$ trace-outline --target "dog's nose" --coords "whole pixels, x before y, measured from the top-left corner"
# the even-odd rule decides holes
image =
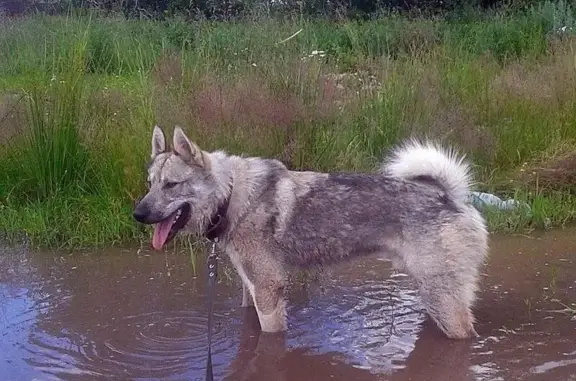
[[[133,213],[133,218],[137,221],[141,223],[145,223],[148,215],[148,212],[142,208],[136,208],[134,212]]]

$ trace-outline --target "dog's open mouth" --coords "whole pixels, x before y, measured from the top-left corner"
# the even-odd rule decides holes
[[[154,249],[159,250],[168,242],[175,237],[179,230],[185,227],[190,217],[190,206],[188,203],[184,203],[181,207],[177,209],[174,213],[164,220],[155,224],[154,229],[152,243]]]

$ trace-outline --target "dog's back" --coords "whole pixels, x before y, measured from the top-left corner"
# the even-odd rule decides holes
[[[338,262],[348,257],[378,253],[392,255],[398,251],[406,236],[415,233],[437,234],[438,228],[444,223],[456,219],[461,212],[459,204],[453,201],[443,189],[432,182],[406,181],[378,174],[357,174],[337,173],[318,177],[316,181],[307,183],[308,192],[297,198],[293,208],[287,211],[289,215],[289,222],[279,241],[287,263],[304,267]]]
[[[422,144],[412,141],[393,152],[377,173],[336,173],[290,172],[290,179],[282,178],[284,186],[268,187],[273,194],[265,199],[275,200],[276,204],[264,209],[270,213],[269,226],[285,263],[301,267],[334,263],[349,257],[377,253],[386,254],[392,259],[403,252],[402,248],[416,241],[428,246],[439,238],[448,226],[462,227],[462,234],[473,236],[484,242],[486,233],[483,219],[477,210],[466,202],[471,181],[468,166],[452,152],[446,152],[430,144]],[[290,181],[290,186],[284,185]]]

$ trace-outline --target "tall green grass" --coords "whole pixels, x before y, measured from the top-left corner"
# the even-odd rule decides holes
[[[0,166],[0,228],[15,240],[24,233],[35,245],[58,247],[79,247],[125,243],[147,239],[148,231],[131,220],[131,204],[144,190],[144,163],[147,159],[152,126],[157,122],[169,130],[178,123],[205,149],[224,148],[230,152],[279,157],[294,169],[333,170],[371,170],[390,146],[409,135],[430,136],[458,146],[474,160],[479,189],[523,199],[534,207],[532,215],[488,213],[493,230],[517,230],[561,225],[572,220],[576,213],[570,183],[542,190],[518,179],[519,170],[554,161],[555,156],[572,153],[576,145],[576,100],[574,54],[575,11],[569,4],[549,2],[522,12],[498,12],[432,19],[418,19],[389,15],[367,22],[290,19],[261,19],[238,22],[128,21],[113,18],[36,16],[0,22],[0,96]],[[302,28],[294,38],[282,41]]]

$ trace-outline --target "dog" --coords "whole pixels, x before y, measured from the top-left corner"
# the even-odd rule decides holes
[[[216,241],[219,248],[227,254],[242,280],[242,307],[255,306],[262,332],[282,332],[287,330],[286,297],[288,270],[332,265],[358,256],[375,255],[388,259],[396,270],[409,274],[415,281],[427,313],[449,339],[466,339],[478,337],[472,310],[479,285],[479,272],[489,249],[485,218],[467,201],[472,182],[470,167],[464,156],[430,141],[407,140],[393,149],[372,173],[325,173],[289,170],[282,162],[274,159],[232,155],[220,150],[208,153],[191,141],[179,126],[174,128],[172,149],[167,149],[165,136],[160,127],[155,126],[152,135],[151,159],[147,166],[148,191],[134,209],[132,218],[141,223],[155,225],[151,245],[158,251],[177,234],[192,234]]]

